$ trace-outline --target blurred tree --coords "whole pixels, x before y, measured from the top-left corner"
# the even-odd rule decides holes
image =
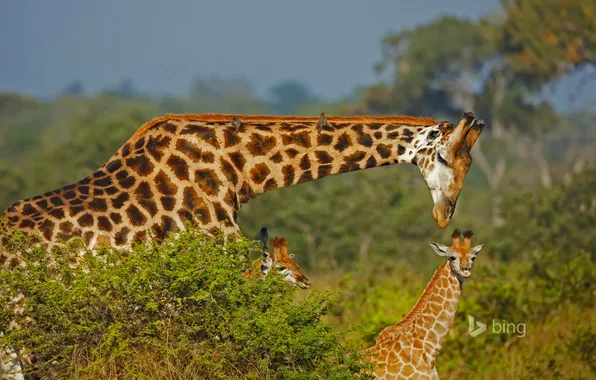
[[[506,19],[503,29],[500,49],[505,53],[508,60],[516,69],[542,82],[547,82],[587,64],[596,65],[596,3],[592,0],[501,0],[506,13]]]
[[[66,85],[60,92],[61,95],[80,96],[84,94],[85,92],[85,88],[84,83],[80,80],[78,79]]]
[[[300,107],[310,102],[315,101],[315,98],[310,89],[305,83],[295,80],[286,80],[271,87],[269,91],[271,93],[273,100],[271,106],[272,112],[284,114],[292,113]]]
[[[139,95],[138,87],[133,79],[124,77],[114,87],[108,88],[102,92],[102,95],[119,97],[125,99],[131,99]]]
[[[240,76],[225,78],[219,75],[212,75],[205,78],[199,78],[194,81],[189,91],[189,97],[196,101],[203,101],[207,102],[212,101],[220,101],[232,98],[244,97],[248,98],[253,97],[253,88],[250,82],[244,77]]]

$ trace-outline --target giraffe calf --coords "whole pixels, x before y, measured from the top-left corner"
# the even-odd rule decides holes
[[[294,284],[303,289],[308,289],[311,285],[306,276],[302,273],[298,264],[293,260],[294,254],[289,253],[287,240],[283,237],[276,237],[271,242],[274,252],[270,254],[264,251],[262,259],[256,261],[253,265],[255,267],[246,271],[243,276],[244,279],[261,274],[265,276],[273,269],[278,271],[284,280]]]
[[[373,376],[380,379],[439,379],[435,366],[435,361],[453,324],[460,300],[463,281],[471,275],[472,264],[483,245],[471,247],[472,230],[463,232],[464,241],[460,241],[461,231],[457,229],[452,233],[453,245],[449,247],[438,243],[429,243],[439,256],[445,256],[449,259],[438,268],[414,307],[399,323],[386,328],[380,333],[374,346],[362,351],[365,358],[374,365]]]

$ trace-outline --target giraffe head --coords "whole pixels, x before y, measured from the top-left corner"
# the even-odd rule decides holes
[[[432,215],[441,229],[447,227],[455,210],[457,201],[464,184],[464,180],[472,161],[470,150],[478,138],[484,126],[484,122],[475,118],[473,113],[467,112],[455,127],[446,121],[424,129],[413,143],[416,149],[413,161],[419,168],[431,193],[434,205]]]
[[[288,252],[287,244],[288,244],[286,239],[282,237],[276,237],[271,242],[273,249],[273,253],[263,252],[263,258],[254,264],[259,267],[258,273],[259,272],[266,276],[272,269],[277,271],[282,277],[284,280],[294,284],[303,289],[308,289],[311,285],[309,281],[301,271],[299,266],[293,259],[295,255]],[[244,279],[256,273],[255,270],[248,270],[244,275]]]
[[[436,253],[441,256],[447,256],[452,270],[460,282],[471,275],[471,270],[472,264],[476,257],[479,251],[483,248],[483,244],[471,248],[471,239],[473,232],[469,230],[463,232],[463,243],[460,239],[461,233],[460,229],[455,229],[452,235],[453,245],[450,247],[437,243],[430,243],[431,246]]]

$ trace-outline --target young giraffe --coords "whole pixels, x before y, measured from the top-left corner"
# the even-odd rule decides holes
[[[96,172],[78,182],[14,204],[5,211],[0,219],[9,225],[27,234],[37,235],[50,249],[74,237],[80,237],[90,251],[101,245],[130,249],[133,242],[147,240],[150,236],[159,241],[170,231],[184,228],[185,221],[193,220],[205,231],[221,230],[227,234],[239,233],[236,215],[242,205],[259,194],[336,174],[398,163],[412,163],[418,166],[431,193],[434,204],[433,216],[440,227],[445,228],[449,223],[471,162],[470,151],[485,124],[467,112],[457,125],[430,119],[403,116],[385,117],[328,117],[323,124],[316,118],[219,115],[215,114],[169,115],[146,123]],[[0,264],[18,265],[18,258],[0,251]]]
[[[283,237],[277,237],[272,240],[273,252],[271,255],[265,251],[263,253],[263,258],[258,260],[253,263],[254,268],[250,268],[244,273],[243,278],[244,279],[258,275],[267,275],[271,269],[277,270],[284,280],[294,284],[303,289],[308,289],[311,285],[308,279],[302,273],[297,263],[293,260],[294,254],[289,253],[287,240]]]
[[[458,307],[464,279],[470,277],[472,263],[484,245],[479,245],[471,248],[472,231],[464,231],[464,242],[460,241],[461,230],[457,229],[452,233],[453,243],[452,248],[436,243],[429,243],[438,256],[448,256],[448,261],[438,268],[414,307],[400,322],[395,325],[387,327],[380,333],[374,346],[363,351],[364,356],[375,366],[373,374],[377,379],[439,379],[435,366],[435,361],[446,339],[448,333],[453,323]]]

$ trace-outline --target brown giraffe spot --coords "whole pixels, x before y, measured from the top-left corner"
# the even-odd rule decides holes
[[[30,204],[28,203],[24,205],[22,212],[23,215],[31,215],[38,212],[39,211]]]
[[[78,198],[74,200],[72,200],[70,201],[70,205],[73,206],[77,206],[82,204],[84,202],[80,199]]]
[[[171,181],[164,171],[160,171],[156,176],[154,180],[158,191],[162,194],[167,196],[168,195],[175,195],[178,189],[176,185],[173,183]]]
[[[81,206],[73,206],[68,209],[69,211],[69,216],[73,217],[80,213],[84,210],[86,210]]]
[[[89,208],[96,211],[103,212],[107,211],[107,203],[105,199],[103,198],[94,198],[89,204]]]
[[[224,209],[220,203],[214,203],[213,206],[214,206],[214,210],[216,215],[216,219],[219,221],[229,220],[229,216],[226,210]]]
[[[246,161],[244,157],[241,153],[237,152],[231,152],[230,154],[229,152],[229,157],[235,167],[240,171],[242,171],[246,163]]]
[[[144,208],[150,215],[154,215],[158,213],[158,208],[156,202],[152,199],[141,199],[137,200],[140,206]]]
[[[176,133],[177,129],[176,125],[173,124],[168,122],[164,122],[156,125],[154,128],[161,128],[167,132],[172,134]]]
[[[358,143],[366,147],[370,147],[373,145],[373,141],[372,137],[368,134],[361,134],[358,139]]]
[[[349,136],[345,133],[343,133],[343,134],[339,136],[337,142],[334,146],[335,149],[341,152],[342,152],[346,149],[351,145],[351,140]]]
[[[122,218],[120,214],[116,213],[110,213],[110,219],[116,224],[120,224],[122,220]]]
[[[106,231],[108,232],[112,230],[112,226],[110,221],[109,220],[106,216],[99,216],[98,219],[98,226],[99,230]]]
[[[275,163],[280,163],[283,159],[283,157],[279,151],[270,157],[270,160]]]
[[[205,151],[206,152],[202,152],[202,161],[206,163],[213,163],[215,159],[215,157],[213,153]]]
[[[227,149],[227,147],[231,147],[237,145],[241,140],[237,133],[232,129],[228,128],[224,129],[224,145]]]
[[[135,205],[131,205],[127,208],[126,212],[131,222],[134,226],[138,226],[143,225],[146,221],[147,219]]]
[[[105,195],[104,191],[102,190],[104,189],[94,188],[93,191],[93,195],[97,196],[104,195]]]
[[[60,206],[64,205],[62,199],[57,196],[54,196],[50,198],[50,202],[55,206]]]
[[[281,123],[280,130],[284,132],[293,132],[302,130],[306,129],[310,129],[310,127],[306,125],[300,124],[293,124]]]
[[[382,132],[378,131],[374,133],[374,137],[377,139],[381,139],[383,135]]]
[[[94,233],[91,231],[86,231],[82,236],[83,241],[85,245],[89,245],[91,241],[92,237],[93,239]]]
[[[146,238],[147,234],[146,230],[140,230],[142,231],[137,232],[134,237],[133,240],[137,242],[143,242]]]
[[[398,145],[397,151],[398,155],[403,155],[405,152],[405,147],[400,144],[401,145]]]
[[[367,161],[366,164],[366,168],[369,168],[376,167],[377,163],[376,159],[371,155]]]
[[[190,125],[185,126],[181,133],[183,135],[187,134],[191,134],[196,136],[210,145],[219,150],[220,145],[213,127],[208,127],[200,125],[188,124]]]
[[[215,172],[210,169],[200,169],[195,172],[195,180],[199,186],[206,194],[211,196],[215,195],[219,193],[219,189],[222,185],[222,183]]]
[[[135,196],[137,200],[144,199],[152,199],[153,195],[151,188],[148,182],[142,181],[137,187],[135,191]]]
[[[263,136],[263,135],[257,133],[253,133],[250,137],[250,141],[246,145],[247,150],[254,156],[261,156],[266,155],[274,146],[275,148],[276,141],[274,137]]]
[[[36,206],[41,209],[43,209],[47,208],[48,204],[47,200],[43,199],[37,202],[36,201]]]
[[[107,175],[107,174],[100,169],[93,173],[92,177],[96,179],[101,178]],[[68,190],[74,188],[69,185],[70,186],[63,187],[62,190]],[[58,191],[61,189],[58,189],[54,191]]]
[[[146,138],[142,137],[137,140],[134,146],[135,149],[138,150],[142,149],[144,147],[145,141],[145,139]]]
[[[383,144],[379,144],[377,147],[377,151],[382,158],[386,158],[390,157],[391,153],[391,145]]]
[[[151,228],[154,234],[158,241],[164,240],[168,233],[177,229],[177,224],[173,219],[169,217],[164,215],[162,218],[160,223],[155,223]]]
[[[121,150],[121,155],[122,157],[126,157],[130,154],[131,150],[130,146],[128,143],[124,145]]]
[[[115,244],[118,245],[123,245],[127,242],[127,238],[130,231],[126,226],[123,226],[115,235]]]
[[[86,213],[79,217],[77,221],[78,225],[82,227],[89,227],[93,225],[94,220],[92,215],[88,213]]]
[[[322,178],[327,176],[331,173],[331,169],[332,169],[331,165],[322,165],[318,167],[318,177],[316,178]]]
[[[333,139],[333,135],[320,133],[317,137],[317,144],[320,146],[324,146],[329,145],[331,144]]]
[[[46,240],[51,240],[52,234],[53,234],[54,224],[53,222],[47,219],[46,219],[40,224],[39,229]]]
[[[85,198],[89,195],[90,189],[90,187],[88,186],[79,186],[77,189],[78,193],[79,191],[80,196],[82,196]]]
[[[293,166],[291,165],[287,165],[282,168],[282,173],[284,177],[284,184],[286,187],[290,186],[294,183],[295,175],[295,171]]]
[[[144,155],[133,157],[126,160],[126,165],[136,172],[139,176],[146,176],[150,174],[153,170],[154,166],[151,162],[148,157]]]
[[[176,176],[179,179],[183,181],[189,180],[189,168],[185,160],[175,155],[171,155],[169,159],[168,159],[166,163],[170,168]]]
[[[312,174],[310,170],[303,172],[298,181],[298,183],[308,182],[309,181],[313,180],[313,178]]]
[[[255,128],[260,131],[271,132],[274,130],[271,128],[271,124],[267,123],[269,124],[254,124]]]
[[[388,133],[387,136],[388,139],[397,139],[399,136],[400,135],[399,132],[390,132],[392,133]]]
[[[264,187],[264,191],[270,191],[275,189],[278,188],[278,184],[276,180],[272,178],[269,178],[265,183]]]
[[[240,203],[245,203],[249,200],[253,198],[254,198],[255,194],[252,188],[247,182],[243,182],[242,186],[239,191],[238,195],[240,199]]]
[[[135,182],[135,178],[131,176],[129,176],[129,174],[127,170],[122,170],[116,174],[116,178],[117,178],[119,183],[122,188],[127,189],[133,186]]]
[[[286,153],[290,159],[296,157],[294,156],[298,155],[299,151],[293,148],[289,148],[285,151]]]
[[[109,195],[113,195],[119,192],[120,191],[117,187],[113,186],[110,187],[104,189],[106,194]]]
[[[286,134],[282,135],[282,141],[284,145],[288,145],[293,144],[307,148],[311,147],[310,137],[310,133],[306,131],[304,132]]]
[[[302,170],[306,170],[310,169],[311,165],[308,155],[309,154],[304,154],[301,159],[300,161],[300,165],[299,165]]]
[[[221,158],[220,162],[220,166],[222,171],[226,177],[229,183],[234,184],[234,185],[238,183],[238,176],[235,169],[234,168],[228,161],[222,158]]]
[[[163,208],[168,211],[172,211],[174,209],[175,205],[175,198],[171,197],[162,197],[160,198]]]
[[[385,130],[389,132],[397,130],[400,127],[397,125],[389,125],[387,126],[386,126]]]
[[[269,174],[270,174],[270,170],[266,164],[264,163],[259,163],[252,168],[250,172],[250,177],[254,184],[260,184],[264,182]]]
[[[112,205],[115,209],[119,209],[122,208],[125,203],[129,200],[129,196],[128,193],[121,193],[120,195],[113,199],[112,200]]]
[[[412,164],[417,166],[418,164],[418,159],[417,157],[413,157],[411,161]]]
[[[60,219],[64,217],[65,215],[63,208],[53,208],[47,213],[51,216],[57,219]]]
[[[360,169],[360,161],[363,160],[366,155],[366,153],[361,151],[358,151],[345,158],[345,162],[340,168],[340,172],[348,172]]]
[[[12,215],[14,216],[10,216],[8,219],[11,224],[14,224],[18,222],[19,218],[19,216],[17,215]]]
[[[384,124],[380,123],[371,123],[367,124],[368,128],[373,130],[377,130],[383,127]]]
[[[192,143],[183,139],[179,139],[176,144],[176,149],[192,160],[193,162],[197,162],[201,161],[202,151]]]
[[[148,141],[146,146],[146,150],[159,162],[163,156],[164,152],[162,151],[166,150],[171,140],[168,136],[151,136]]]
[[[332,163],[333,161],[333,157],[326,152],[324,151],[316,151],[315,154],[316,157],[318,162],[321,164],[325,164]]]

